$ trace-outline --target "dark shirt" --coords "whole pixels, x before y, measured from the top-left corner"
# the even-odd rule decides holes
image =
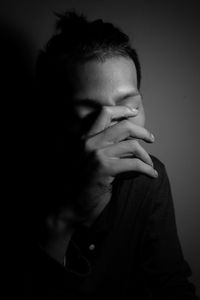
[[[154,299],[171,299],[196,299],[193,285],[189,282],[187,277],[191,275],[190,268],[184,259],[177,234],[172,197],[168,178],[163,164],[157,159],[152,157],[155,167],[160,177],[154,179],[142,174],[128,173],[120,176],[114,181],[112,199],[90,229],[79,227],[73,237],[66,253],[67,261],[66,266],[61,265],[48,256],[38,246],[33,246],[29,251],[32,263],[28,265],[25,278],[25,289],[26,299],[94,299]]]

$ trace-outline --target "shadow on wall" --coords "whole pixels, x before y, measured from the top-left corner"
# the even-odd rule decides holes
[[[3,132],[6,131],[6,141],[4,145],[6,150],[7,164],[7,169],[8,175],[12,182],[7,182],[10,186],[8,193],[13,193],[9,203],[13,210],[17,218],[16,223],[14,223],[12,228],[17,232],[17,244],[20,245],[19,240],[28,234],[25,231],[26,226],[24,221],[29,218],[28,211],[31,207],[30,203],[32,178],[30,178],[30,171],[34,166],[33,146],[36,135],[34,129],[37,122],[36,111],[36,102],[33,96],[33,75],[31,61],[31,45],[24,35],[19,32],[11,25],[1,21],[0,26],[1,45],[0,50],[1,77],[3,80],[1,87],[1,103],[4,109],[4,116]],[[20,226],[20,231],[16,231],[18,226]],[[22,236],[18,236],[21,231]]]
[[[1,61],[1,78],[3,78],[4,98],[4,104],[10,109],[7,121],[7,125],[12,126],[12,130],[13,128],[20,129],[20,136],[25,136],[25,131],[27,127],[30,117],[30,111],[32,104],[32,80],[31,57],[31,46],[23,35],[19,32],[15,30],[13,26],[5,23],[0,23],[1,45],[0,51],[1,53],[0,59]],[[10,115],[12,111],[13,115]]]

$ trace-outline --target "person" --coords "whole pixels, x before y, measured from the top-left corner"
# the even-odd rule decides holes
[[[128,36],[117,27],[101,20],[89,21],[83,16],[71,10],[63,14],[58,14],[55,33],[38,56],[36,67],[37,99],[36,104],[37,118],[35,122],[36,164],[33,180],[33,204],[27,203],[28,241],[24,251],[29,258],[25,262],[25,294],[27,299],[109,299],[196,299],[195,288],[188,278],[191,274],[191,270],[184,258],[177,233],[173,203],[169,180],[163,163],[147,152],[141,142],[153,143],[155,139],[152,133],[145,128],[145,115],[140,91],[141,69],[137,51],[131,46]]]

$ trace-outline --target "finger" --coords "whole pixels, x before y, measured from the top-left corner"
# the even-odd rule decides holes
[[[111,123],[116,121],[120,118],[127,118],[136,116],[138,114],[138,110],[136,109],[125,106],[104,106],[101,111],[101,112],[95,121],[92,127],[87,134],[87,136],[91,136],[96,134],[102,131],[111,125]]]
[[[106,156],[116,158],[131,158],[135,157],[140,159],[145,163],[150,164],[148,165],[153,166],[153,163],[151,158],[144,148],[140,145],[138,141],[134,140],[126,140],[128,141],[124,141],[117,144],[114,144],[105,148],[102,150]]]
[[[117,143],[124,140],[132,138],[136,139],[140,139],[150,143],[154,142],[155,139],[152,133],[151,133],[146,129],[133,123],[128,120],[124,120],[104,130],[102,133],[101,139],[103,139],[108,144],[114,142],[112,143]]]
[[[158,173],[157,172],[154,168],[140,160],[140,159],[135,158],[131,159],[129,158],[125,158],[127,159],[117,159],[113,160],[112,165],[113,176],[120,174],[124,172],[133,171],[145,174],[149,176],[154,178],[158,177]]]

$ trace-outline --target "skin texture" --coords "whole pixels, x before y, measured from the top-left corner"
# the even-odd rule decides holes
[[[74,99],[81,104],[77,109],[82,118],[91,112],[91,108],[84,105],[84,100],[89,98],[93,102],[97,103],[101,106],[106,106],[110,107],[119,106],[125,106],[140,110],[136,117],[128,119],[133,123],[143,127],[145,123],[145,116],[141,96],[137,87],[137,78],[135,65],[131,59],[122,57],[107,58],[104,62],[90,61],[76,67],[76,80],[74,83]]]
[[[114,176],[124,171],[139,171],[151,176],[155,177],[155,171],[150,167],[152,162],[149,156],[137,141],[141,139],[147,142],[154,142],[154,137],[144,128],[145,118],[142,99],[137,87],[137,78],[135,65],[131,59],[120,57],[109,58],[103,62],[91,61],[76,67],[74,86],[74,101],[78,115],[82,119],[86,118],[95,111],[95,105],[101,107],[101,111],[86,136],[86,150],[90,152],[95,151],[98,158],[106,170],[106,165],[110,165],[111,161],[115,158],[114,165],[104,173],[108,175]],[[124,157],[131,157],[133,159],[126,160],[118,159]],[[106,161],[103,163],[103,155]],[[130,164],[129,168],[126,164]]]
[[[72,96],[74,109],[82,123],[91,115],[98,111],[97,115],[89,129],[82,137],[85,145],[85,152],[90,158],[87,162],[87,167],[93,170],[90,183],[82,190],[79,201],[84,209],[85,213],[85,218],[79,222],[86,226],[90,226],[109,202],[111,198],[111,184],[117,174],[128,171],[133,171],[143,173],[155,179],[158,175],[154,169],[152,161],[145,149],[140,145],[139,141],[142,140],[149,143],[153,142],[154,138],[148,130],[144,128],[145,118],[141,95],[137,87],[137,78],[135,65],[131,59],[120,56],[108,58],[104,61],[91,61],[81,64],[75,65],[73,77],[73,94]],[[47,225],[49,229],[49,235],[48,242],[44,247],[45,251],[61,264],[69,242],[74,231],[73,225],[73,220],[79,221],[76,212],[70,207],[62,207],[58,216],[49,216],[47,220]],[[69,124],[69,128],[73,128],[73,124]]]

